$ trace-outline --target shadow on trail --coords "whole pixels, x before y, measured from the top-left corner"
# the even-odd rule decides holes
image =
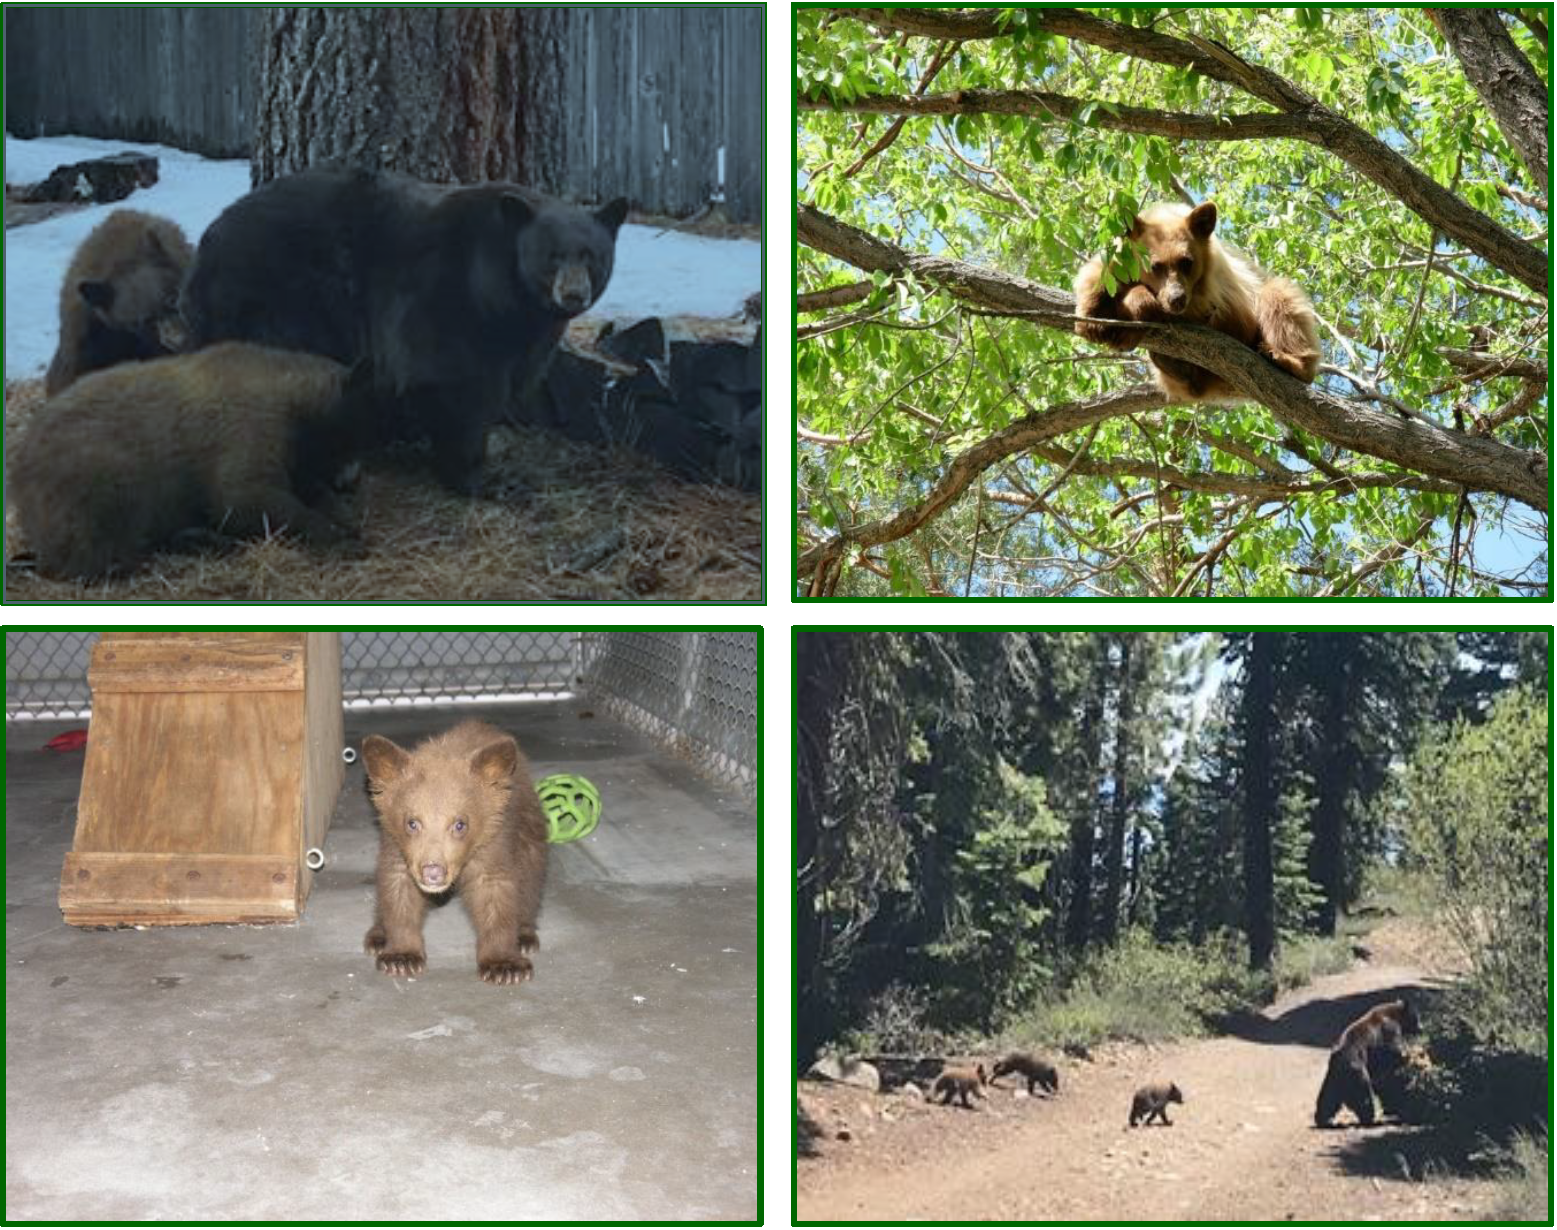
[[[820,1157],[819,1142],[823,1135],[822,1127],[807,1114],[804,1105],[797,1098],[796,1145],[800,1157]]]
[[[1327,1051],[1334,1046],[1346,1027],[1378,1004],[1407,997],[1420,1013],[1429,1015],[1441,992],[1420,983],[1403,983],[1398,985],[1337,997],[1311,1000],[1294,1006],[1274,1018],[1255,1013],[1238,1014],[1219,1022],[1225,1032],[1234,1037],[1261,1045],[1302,1046]]]

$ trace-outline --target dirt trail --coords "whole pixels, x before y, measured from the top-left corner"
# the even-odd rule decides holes
[[[1121,1048],[1090,1063],[1064,1063],[1060,1097],[1028,1099],[1003,1086],[1022,1084],[1009,1077],[972,1113],[834,1086],[803,1085],[803,1096],[823,1127],[818,1156],[799,1160],[798,1220],[1192,1220],[1315,1220],[1320,1221],[1469,1219],[1486,1196],[1485,1186],[1463,1178],[1412,1182],[1388,1144],[1411,1130],[1397,1126],[1316,1130],[1311,1117],[1329,1046],[1347,1023],[1377,1001],[1438,982],[1402,953],[1372,942],[1375,955],[1344,974],[1323,978],[1282,998],[1239,1034],[1157,1048]],[[1129,1129],[1126,1122],[1132,1091],[1147,1079],[1173,1079],[1184,1091],[1185,1105],[1171,1107],[1172,1128]],[[854,1137],[849,1143],[834,1139],[839,1122],[847,1123]]]

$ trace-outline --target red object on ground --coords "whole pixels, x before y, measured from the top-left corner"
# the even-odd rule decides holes
[[[44,745],[45,749],[59,752],[78,751],[86,746],[89,731],[85,728],[67,731],[50,740]]]

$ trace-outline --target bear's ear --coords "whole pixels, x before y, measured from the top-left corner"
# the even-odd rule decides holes
[[[85,280],[78,283],[78,292],[83,300],[91,307],[105,312],[111,309],[114,301],[114,288],[111,283],[94,280]]]
[[[410,754],[387,738],[376,735],[370,735],[362,742],[361,751],[370,781],[377,786],[394,782],[402,776],[410,762]]]
[[[1191,234],[1201,240],[1207,239],[1213,232],[1217,219],[1217,210],[1214,202],[1208,201],[1196,207],[1188,214],[1187,222]]]
[[[526,226],[536,218],[536,210],[520,196],[505,193],[500,199],[500,208],[503,218],[516,227]]]
[[[624,197],[612,201],[595,211],[594,216],[599,223],[615,235],[625,220],[629,207],[629,200]]]
[[[516,742],[510,737],[506,736],[486,745],[472,755],[470,765],[472,772],[485,783],[495,785],[507,780],[516,771],[518,760],[518,750]]]

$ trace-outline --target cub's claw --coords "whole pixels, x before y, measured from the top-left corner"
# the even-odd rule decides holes
[[[510,985],[530,980],[533,975],[533,966],[529,960],[520,957],[502,958],[478,962],[479,977],[485,982],[497,985]]]
[[[425,958],[422,954],[409,952],[394,953],[388,952],[380,952],[376,962],[378,969],[387,974],[397,977],[411,977],[421,974],[425,968]]]

